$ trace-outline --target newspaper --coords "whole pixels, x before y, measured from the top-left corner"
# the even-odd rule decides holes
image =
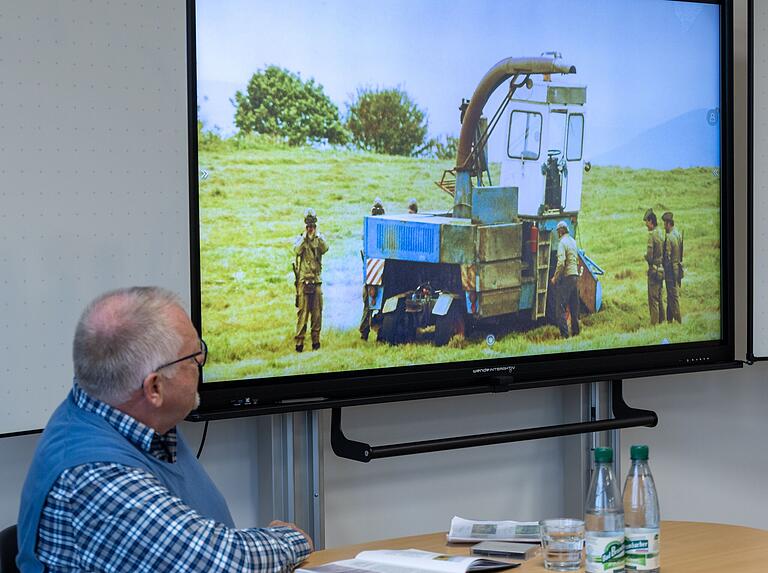
[[[500,570],[515,567],[519,564],[472,556],[448,555],[412,549],[406,550],[388,550],[364,551],[358,554],[354,559],[338,561],[315,567],[297,569],[296,573],[465,573]]]
[[[535,543],[540,543],[539,522],[493,521],[485,521],[469,520],[456,516],[451,519],[450,531],[447,536],[448,542],[471,542],[487,540]]]

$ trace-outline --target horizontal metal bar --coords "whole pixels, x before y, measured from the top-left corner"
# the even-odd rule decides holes
[[[348,439],[343,433],[341,426],[341,408],[332,409],[331,432],[331,443],[336,456],[357,461],[366,462],[376,459],[473,447],[572,435],[641,426],[655,427],[658,422],[658,415],[653,411],[630,408],[624,400],[621,381],[613,381],[613,392],[612,409],[615,417],[611,419],[574,423],[472,435],[376,446]]]
[[[655,426],[658,421],[655,415],[634,417],[625,419],[614,419],[590,422],[566,424],[543,427],[483,434],[453,438],[447,438],[400,444],[371,447],[370,459],[374,459],[473,447],[573,435],[617,429],[641,426]]]

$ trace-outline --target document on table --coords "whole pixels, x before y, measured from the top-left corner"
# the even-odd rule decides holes
[[[450,530],[447,537],[449,542],[471,542],[487,540],[535,543],[540,543],[540,532],[538,522],[498,521],[487,521],[469,520],[456,516],[451,519]]]
[[[353,559],[334,562],[311,568],[300,568],[295,571],[301,573],[455,573],[469,573],[487,571],[492,571],[516,567],[520,564],[509,563],[486,558],[442,554],[412,549],[406,550],[390,550],[364,551],[360,553]]]

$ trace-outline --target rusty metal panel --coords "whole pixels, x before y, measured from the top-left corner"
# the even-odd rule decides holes
[[[479,317],[485,318],[517,312],[519,310],[519,306],[521,295],[521,287],[482,292],[478,294],[479,304]]]
[[[477,248],[478,260],[482,262],[490,262],[508,259],[516,259],[521,257],[522,245],[522,223],[510,223],[510,224],[487,226],[478,226],[478,246]]]
[[[518,213],[518,187],[477,187],[472,189],[472,221],[484,225],[507,223],[516,220]]]
[[[483,291],[496,290],[506,288],[518,287],[521,283],[521,261],[518,259],[512,259],[503,261],[488,263],[482,263],[478,265],[479,290]]]
[[[440,251],[440,262],[444,263],[459,264],[472,264],[475,260],[475,240],[477,232],[477,227],[473,225],[459,224],[441,224]]]

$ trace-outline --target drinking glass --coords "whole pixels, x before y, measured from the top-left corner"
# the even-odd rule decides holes
[[[585,535],[585,523],[581,520],[560,518],[541,520],[540,525],[542,547],[545,569],[559,571],[575,571],[581,567]]]

